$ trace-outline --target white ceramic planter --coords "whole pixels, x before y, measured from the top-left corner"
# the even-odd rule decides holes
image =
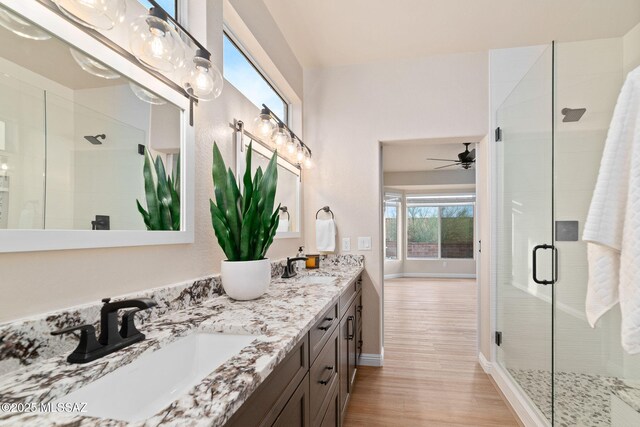
[[[250,300],[255,299],[263,295],[266,291],[271,280],[271,264],[269,259],[252,261],[221,261],[221,278],[224,289],[228,296],[237,300]]]

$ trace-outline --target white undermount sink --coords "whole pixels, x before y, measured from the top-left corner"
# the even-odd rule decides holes
[[[83,415],[134,422],[146,419],[154,415],[187,392],[227,360],[238,353],[257,337],[252,335],[242,335],[203,333],[198,332],[189,335],[152,352],[146,352],[134,361],[75,391],[58,400],[57,402],[86,402],[86,411]]]
[[[315,276],[309,275],[311,276],[303,276],[299,277],[297,281],[300,283],[305,284],[327,284],[332,283],[338,278],[331,276]]]

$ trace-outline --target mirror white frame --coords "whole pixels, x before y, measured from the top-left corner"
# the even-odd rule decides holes
[[[236,176],[241,178],[244,174],[246,169],[245,155],[250,141],[258,142],[252,146],[253,150],[259,153],[270,160],[273,155],[273,151],[265,146],[263,142],[258,139],[244,130],[240,131],[237,125],[241,122],[236,121],[236,124],[230,124],[234,128],[236,155]],[[300,168],[292,164],[283,158],[279,156],[277,160],[278,165],[288,170],[298,177],[296,182],[297,202],[295,207],[297,231],[277,232],[274,239],[297,238],[301,237],[302,201],[302,193],[301,172]],[[242,179],[237,179],[241,187],[242,187]]]
[[[189,124],[190,101],[182,94],[168,86],[136,64],[116,52],[45,6],[35,1],[15,0],[0,0],[2,5],[33,22],[67,43],[96,58],[124,76],[166,99],[181,110],[181,139],[180,148],[182,205],[181,210],[181,231],[134,231],[46,230],[0,230],[0,253],[97,248],[194,243],[194,129]]]

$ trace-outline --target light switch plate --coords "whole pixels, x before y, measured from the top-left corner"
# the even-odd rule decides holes
[[[371,250],[371,237],[358,237],[358,250]]]
[[[346,238],[342,238],[342,251],[346,252],[351,251],[351,241],[350,237],[344,237]]]

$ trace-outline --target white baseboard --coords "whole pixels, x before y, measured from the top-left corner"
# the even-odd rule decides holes
[[[478,361],[485,373],[491,375],[492,371],[492,363],[488,360],[487,360],[485,356],[480,352],[478,355]]]
[[[359,365],[366,366],[379,367],[383,366],[384,359],[383,354],[366,354],[362,353],[359,359]]]
[[[403,278],[446,278],[469,279],[476,279],[476,274],[469,274],[447,273],[399,273],[395,274],[384,275],[384,279]]]
[[[510,378],[500,365],[496,364],[491,364],[491,376],[506,398],[520,420],[526,427],[548,427],[549,425],[542,413],[530,403],[524,393]]]

